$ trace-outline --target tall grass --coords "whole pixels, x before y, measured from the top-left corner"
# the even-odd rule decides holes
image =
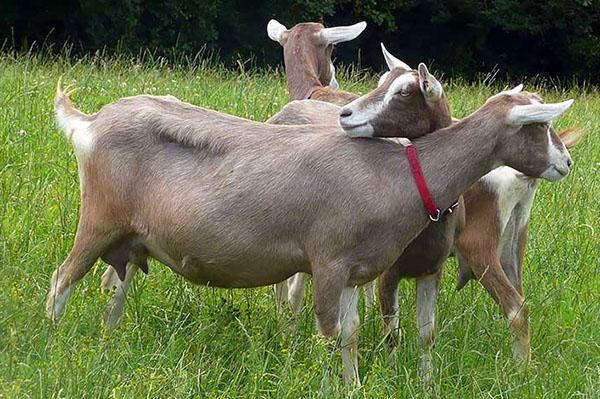
[[[531,218],[531,235],[524,274],[525,289],[531,312],[534,365],[522,371],[511,361],[510,340],[505,321],[496,305],[475,282],[459,293],[454,290],[456,266],[451,260],[444,274],[438,306],[438,335],[434,359],[436,377],[427,391],[417,383],[418,338],[415,323],[415,302],[413,281],[402,282],[399,299],[404,337],[398,348],[390,354],[382,343],[378,311],[364,315],[360,341],[363,388],[347,388],[340,384],[340,358],[315,332],[310,298],[298,323],[298,334],[286,337],[292,318],[277,315],[271,288],[240,290],[218,290],[191,285],[156,262],[150,264],[150,275],[136,278],[128,300],[124,322],[111,334],[100,325],[102,311],[109,297],[98,289],[104,265],[99,262],[78,286],[59,325],[53,326],[45,318],[44,303],[51,273],[65,258],[73,241],[78,213],[79,196],[76,163],[70,146],[54,125],[51,103],[59,76],[80,88],[73,98],[79,108],[90,113],[121,97],[143,93],[170,94],[194,104],[256,120],[265,120],[288,101],[282,71],[230,70],[200,58],[173,64],[150,55],[134,59],[98,55],[74,62],[68,56],[0,55],[0,332],[0,397],[208,397],[212,398],[251,397],[303,398],[308,397],[518,397],[598,397],[600,386],[600,225],[597,214],[600,197],[600,92],[592,87],[560,89],[538,79],[534,87],[524,81],[528,90],[538,90],[547,101],[576,98],[573,108],[557,122],[558,128],[576,125],[587,131],[587,137],[572,153],[575,163],[574,171],[563,183],[542,183]],[[467,116],[503,85],[483,78],[473,83],[449,82],[446,86],[455,117]],[[345,89],[363,94],[375,86],[376,77],[343,67],[339,81]]]

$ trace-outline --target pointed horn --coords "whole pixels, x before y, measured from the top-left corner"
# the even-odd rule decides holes
[[[382,52],[387,65],[390,71],[395,68],[400,68],[411,71],[412,69],[410,66],[394,56],[390,53],[387,50],[383,43],[380,43]]]
[[[337,27],[325,28],[320,31],[321,38],[323,38],[327,43],[332,44],[349,41],[354,39],[362,33],[366,27],[367,23],[363,21],[349,26],[343,26]]]
[[[540,103],[525,105],[518,105],[513,107],[509,113],[507,119],[507,124],[517,126],[535,123],[547,123],[553,120],[563,113],[573,104],[574,100],[571,99],[560,103],[544,104]]]
[[[523,84],[519,84],[513,88],[505,91],[501,93],[504,94],[511,95],[516,94],[521,92],[523,88]]]

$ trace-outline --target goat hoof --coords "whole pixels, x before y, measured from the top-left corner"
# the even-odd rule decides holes
[[[114,330],[120,323],[122,319],[123,310],[121,307],[119,310],[119,306],[115,304],[109,303],[104,313],[103,318],[103,323],[109,332]]]

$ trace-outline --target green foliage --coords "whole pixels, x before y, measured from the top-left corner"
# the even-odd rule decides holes
[[[282,0],[148,0],[67,0],[60,2],[47,2],[43,0],[4,0],[0,20],[0,39],[3,35],[10,45],[27,50],[33,42],[61,45],[67,42],[75,43],[80,54],[106,48],[112,51],[138,52],[142,48],[151,48],[159,54],[195,53],[202,49],[217,51],[230,66],[240,59],[252,58],[259,64],[280,62],[281,52],[265,35],[265,25],[273,16],[289,27],[301,21],[323,21],[331,25],[351,23],[366,19],[370,26],[358,41],[346,44],[339,59],[348,63],[355,62],[357,52],[360,47],[362,66],[380,68],[382,64],[377,42],[384,41],[392,51],[413,64],[426,60],[435,61],[436,65],[448,74],[470,77],[479,72],[486,73],[494,69],[514,75],[546,75],[600,82],[600,0],[531,0],[527,1],[509,0],[478,1],[468,0]]]
[[[539,92],[548,102],[576,98],[574,106],[556,122],[556,129],[579,125],[588,135],[571,153],[575,162],[571,175],[560,183],[542,182],[531,216],[530,235],[524,270],[524,287],[531,314],[533,366],[521,371],[512,360],[506,320],[482,287],[474,282],[458,293],[455,289],[456,262],[448,262],[438,303],[437,339],[434,354],[435,377],[429,392],[417,383],[418,335],[416,331],[414,282],[401,283],[399,301],[403,339],[397,349],[389,354],[383,344],[379,311],[362,316],[360,339],[362,388],[349,389],[340,385],[341,358],[315,332],[310,295],[298,323],[298,334],[284,338],[292,323],[289,315],[277,316],[272,289],[222,290],[191,285],[157,262],[151,262],[149,276],[137,275],[127,301],[123,324],[110,334],[101,325],[101,317],[109,296],[98,289],[105,265],[100,261],[75,288],[60,324],[49,325],[43,310],[51,274],[62,263],[72,245],[78,217],[79,193],[77,167],[71,146],[55,125],[52,104],[58,78],[79,88],[72,100],[84,112],[94,112],[120,97],[138,94],[173,94],[184,101],[256,120],[265,120],[288,102],[283,74],[259,71],[229,71],[205,61],[182,67],[159,61],[118,58],[86,57],[75,62],[65,57],[48,60],[38,55],[0,58],[0,398],[318,398],[597,398],[600,391],[600,265],[599,260],[600,222],[598,218],[600,130],[600,91],[570,87],[560,90],[528,84],[526,89]],[[504,88],[497,84],[444,82],[455,117],[464,117],[483,104],[486,98]],[[376,85],[373,75],[348,75],[342,67],[338,76],[342,88],[362,94]]]

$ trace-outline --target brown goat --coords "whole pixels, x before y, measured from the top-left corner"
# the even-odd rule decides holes
[[[301,23],[288,30],[285,26],[272,19],[267,26],[267,33],[271,39],[281,44],[284,51],[284,60],[290,96],[292,100],[314,99],[343,106],[358,97],[354,94],[338,90],[338,84],[335,78],[335,69],[331,60],[331,56],[334,44],[355,39],[366,28],[366,22],[362,22],[349,26],[325,28],[321,23]]]
[[[361,22],[350,26],[326,28],[321,23],[300,23],[289,29],[272,18],[267,25],[267,32],[269,37],[280,44],[283,48],[289,96],[293,100],[300,100],[311,99],[343,106],[359,97],[355,94],[339,90],[339,86],[335,76],[335,68],[331,59],[334,44],[355,39],[365,28],[367,23]],[[298,314],[301,310],[309,275],[302,273],[298,273],[286,281],[279,283],[275,285],[275,295],[279,310],[283,310],[283,305],[288,302],[293,313]],[[297,114],[290,108],[273,116],[266,123],[291,125],[304,123],[315,124],[314,116],[318,116],[318,108],[326,106],[313,103],[309,105],[295,104],[294,108],[301,108]],[[369,283],[364,286],[366,308],[371,308],[374,298],[374,283]],[[337,124],[337,110],[332,113],[335,119],[327,118],[327,123]],[[308,115],[308,119],[301,118],[304,114]]]

